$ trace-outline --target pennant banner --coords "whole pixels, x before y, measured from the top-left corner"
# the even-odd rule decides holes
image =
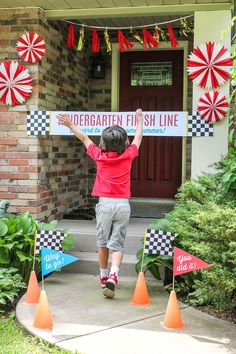
[[[195,270],[199,270],[199,269],[211,267],[211,265],[192,255],[176,247],[174,247],[174,262],[173,275],[175,276],[186,273],[191,272]]]
[[[74,262],[80,259],[79,258],[66,254],[43,247],[41,248],[42,268],[42,276],[43,276],[54,271]]]

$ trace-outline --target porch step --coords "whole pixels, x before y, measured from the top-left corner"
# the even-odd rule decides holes
[[[78,262],[75,262],[69,265],[62,269],[63,272],[72,273],[88,274],[93,275],[98,275],[99,271],[98,264],[98,254],[96,253],[84,252],[66,252],[69,254],[80,259]],[[137,274],[135,270],[135,265],[137,261],[136,256],[130,255],[124,255],[123,261],[122,264],[122,276],[129,276],[133,277],[137,276]]]
[[[96,242],[96,220],[68,220],[63,219],[58,222],[58,229],[67,229],[67,232],[75,238],[75,248],[71,251],[67,253],[79,258],[80,258],[80,261],[67,266],[61,269],[64,272],[68,272],[84,274],[89,274],[98,275],[98,258]],[[142,248],[142,239],[144,236],[145,230],[152,220],[151,219],[131,218],[128,228],[126,238],[124,258],[123,258],[121,274],[125,276],[136,276],[135,265],[137,261],[136,256],[137,251]]]
[[[152,198],[130,198],[131,212],[131,217],[136,218],[164,218],[165,215],[173,209],[175,203],[174,199]]]

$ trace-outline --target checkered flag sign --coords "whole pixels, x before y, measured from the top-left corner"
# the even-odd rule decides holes
[[[172,256],[173,253],[172,246],[171,242],[177,237],[177,234],[174,234],[168,231],[164,231],[151,229],[147,229],[146,232],[145,244],[144,253],[152,254],[156,254],[162,256]]]
[[[214,132],[213,124],[211,123],[206,122],[205,120],[201,118],[200,114],[197,112],[193,112],[191,116],[190,114],[188,117],[188,136],[191,137],[196,137],[194,136],[201,137],[203,136],[208,137],[213,136]]]
[[[39,254],[42,247],[48,248],[57,251],[62,251],[61,243],[64,239],[65,238],[65,234],[59,231],[40,230],[38,231],[37,232],[35,250],[35,254]]]
[[[30,111],[28,112],[27,113],[27,131],[28,135],[32,135],[36,136],[43,135],[49,135],[50,127],[50,112],[46,111]]]

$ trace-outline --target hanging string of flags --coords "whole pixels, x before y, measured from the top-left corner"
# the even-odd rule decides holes
[[[169,21],[158,23],[147,24],[139,26],[120,27],[102,26],[98,26],[86,25],[82,23],[77,23],[65,20],[63,20],[69,24],[67,43],[68,48],[74,48],[76,44],[75,25],[80,27],[77,50],[82,52],[85,48],[85,29],[91,29],[91,48],[92,52],[97,53],[101,51],[100,38],[98,31],[103,31],[103,36],[105,43],[107,53],[111,53],[112,49],[110,37],[108,31],[113,30],[117,30],[117,38],[119,51],[123,52],[133,47],[134,43],[129,40],[129,37],[138,42],[143,46],[145,51],[146,50],[159,47],[161,41],[165,41],[170,42],[172,48],[176,48],[179,44],[173,29],[172,24],[174,22],[180,22],[180,27],[179,32],[181,36],[187,37],[193,33],[192,26],[188,19],[194,15],[190,15]],[[159,26],[168,25],[165,30]],[[153,28],[152,34],[148,28]],[[137,31],[141,29],[142,35]],[[124,31],[128,31],[129,32],[124,34]]]

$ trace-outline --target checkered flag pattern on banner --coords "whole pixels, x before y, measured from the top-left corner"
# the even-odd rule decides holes
[[[156,254],[162,256],[172,256],[173,252],[172,246],[171,242],[177,237],[177,234],[174,234],[168,231],[164,231],[151,229],[147,229],[146,232],[145,244],[144,253],[152,254]]]
[[[32,135],[36,136],[43,135],[49,135],[50,127],[50,112],[46,111],[30,111],[28,112],[27,113],[27,131],[28,135]]]
[[[188,136],[199,136],[197,137],[203,136],[210,137],[208,136],[213,136],[214,131],[213,124],[211,123],[206,122],[205,120],[201,118],[200,114],[197,112],[193,112],[193,114],[188,116]]]
[[[39,254],[42,247],[48,248],[57,251],[62,251],[62,248],[61,243],[64,239],[65,238],[65,234],[59,231],[40,230],[38,231],[37,232],[35,250],[35,254]]]

